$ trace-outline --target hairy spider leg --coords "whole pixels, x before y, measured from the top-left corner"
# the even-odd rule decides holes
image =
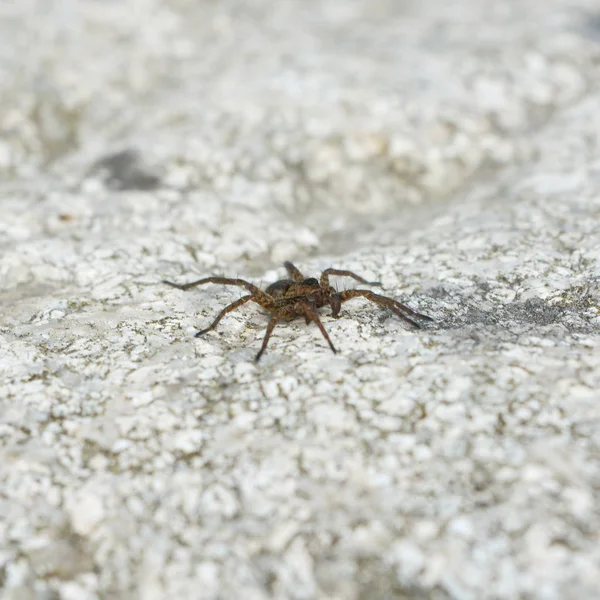
[[[244,287],[253,294],[257,296],[265,295],[263,291],[253,284],[242,279],[225,278],[223,277],[212,276],[195,281],[183,284],[178,284],[164,279],[162,282],[172,287],[183,290],[187,290],[196,286],[208,283],[227,285],[234,285]]]
[[[347,290],[336,294],[342,303],[356,297],[363,297],[381,306],[388,308],[395,314],[413,325],[417,328],[421,328],[421,325],[411,317],[415,317],[429,321],[434,321],[431,317],[416,312],[405,305],[391,298],[379,295],[369,290],[354,289],[356,290]]]
[[[284,266],[291,278],[295,281],[299,282],[304,280],[305,278],[301,272],[289,261],[285,261]]]
[[[303,302],[299,302],[291,307],[296,315],[304,315],[305,319],[309,319],[313,321],[318,327],[334,353],[338,353],[332,342],[317,313],[309,304]]]
[[[268,324],[267,328],[262,344],[261,348],[257,354],[255,358],[255,362],[259,361],[266,348],[274,328],[277,323],[279,316],[273,315],[270,320]]]
[[[345,276],[350,277],[361,283],[368,285],[377,286],[382,286],[382,282],[370,282],[366,280],[358,275],[350,271],[328,268],[322,272],[320,279],[320,286],[325,289],[329,289],[329,275],[340,276]]]
[[[306,302],[314,313],[316,314],[317,307],[314,299],[307,298],[303,298],[303,304]],[[308,325],[311,321],[311,317],[307,314],[305,312],[304,316],[306,325]]]
[[[198,331],[195,335],[196,338],[216,328],[217,325],[222,318],[228,313],[236,309],[244,304],[249,301],[254,299],[254,296],[251,294],[242,297],[224,308],[213,321],[210,326],[202,330]]]

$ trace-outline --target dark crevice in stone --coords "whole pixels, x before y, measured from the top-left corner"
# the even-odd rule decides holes
[[[126,149],[106,156],[97,161],[92,167],[91,172],[99,174],[106,183],[109,188],[117,190],[134,190],[147,191],[157,189],[160,185],[160,178],[157,176],[148,172],[144,167],[138,152],[132,149]]]

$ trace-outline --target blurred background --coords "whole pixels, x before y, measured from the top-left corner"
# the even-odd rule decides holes
[[[595,81],[599,20],[595,2],[504,0],[499,2],[386,0],[252,1],[135,0],[131,1],[27,0],[0,4],[0,165],[4,211],[0,233],[7,242],[15,235],[27,238],[48,227],[60,237],[77,228],[94,231],[106,243],[123,229],[154,247],[154,236],[192,249],[203,268],[221,267],[226,262],[256,275],[286,259],[320,254],[340,254],[360,244],[392,239],[434,215],[441,202],[470,193],[473,182],[491,181],[500,168],[525,162],[540,151],[530,136],[558,110],[580,98]],[[27,263],[8,273],[8,285],[27,279]]]

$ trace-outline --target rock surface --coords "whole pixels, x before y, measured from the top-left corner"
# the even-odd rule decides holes
[[[140,0],[130,3],[29,0],[0,6],[0,591],[4,600],[55,599],[427,599],[597,598],[600,575],[600,117],[600,16],[596,0],[413,1],[373,0],[242,1]],[[196,339],[192,336],[242,291],[211,285],[185,293],[159,284],[164,277],[183,281],[211,274],[245,277],[263,285],[283,276],[282,260],[292,260],[308,275],[334,265],[383,282],[386,293],[433,317],[435,322],[415,333],[388,312],[363,301],[348,303],[337,321],[323,309],[323,322],[341,352],[333,356],[316,328],[299,320],[279,325],[261,362],[254,364],[267,318],[249,305],[225,317],[217,331]]]

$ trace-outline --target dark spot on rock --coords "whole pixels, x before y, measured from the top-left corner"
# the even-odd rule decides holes
[[[110,189],[123,190],[139,190],[146,191],[156,189],[160,184],[160,178],[157,176],[148,172],[142,164],[139,154],[135,150],[128,149],[112,154],[110,154],[97,161],[92,168],[92,172],[100,175]]]
[[[446,298],[447,298],[451,295],[449,291],[443,286],[432,287],[427,289],[425,293],[428,298],[436,299],[440,300]]]
[[[475,280],[475,284],[483,293],[487,293],[491,290],[491,286],[489,282],[485,281],[477,280],[476,282]]]
[[[532,298],[522,302],[514,302],[507,304],[499,303],[491,309],[489,300],[485,300],[485,308],[479,308],[477,296],[462,300],[453,295],[445,302],[451,305],[444,308],[445,318],[437,318],[431,329],[460,329],[471,326],[484,326],[508,333],[511,329],[511,325],[527,325],[539,327],[546,327],[555,325],[569,332],[597,332],[599,328],[595,323],[591,322],[582,309],[574,304],[565,306],[554,302],[550,303],[540,298]]]
[[[520,302],[515,302],[508,304],[500,304],[493,310],[481,310],[471,305],[460,320],[465,324],[475,324],[496,325],[513,322],[520,323],[526,323],[540,325],[549,325],[555,323],[560,322],[565,312],[563,308],[549,305],[539,298],[535,298]]]
[[[401,581],[396,571],[375,558],[371,557],[366,557],[358,561],[357,581],[359,582],[359,592],[357,598],[361,600],[447,600],[451,599],[446,591],[438,587],[427,588],[416,585],[406,584]]]
[[[590,39],[595,41],[600,42],[600,12],[586,12],[583,16],[581,27],[583,34]]]

